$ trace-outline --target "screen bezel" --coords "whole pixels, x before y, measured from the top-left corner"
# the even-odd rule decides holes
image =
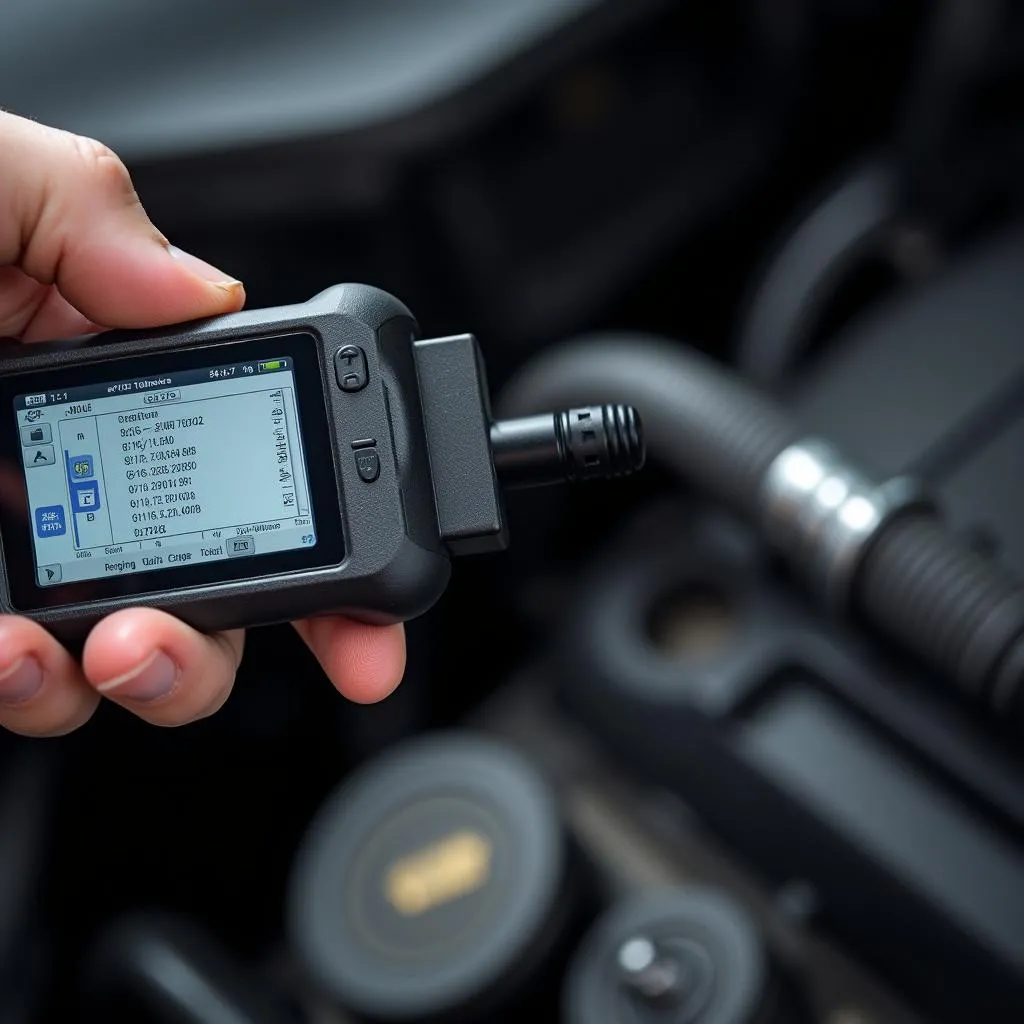
[[[137,356],[121,356],[97,362],[12,375],[0,380],[0,463],[8,480],[17,479],[18,487],[5,486],[0,499],[0,534],[11,602],[16,610],[26,612],[182,590],[239,581],[253,580],[338,565],[346,557],[340,503],[331,444],[318,443],[331,437],[318,340],[307,332],[293,332],[258,339],[229,339],[199,346]],[[38,586],[31,518],[21,457],[21,442],[14,400],[19,395],[209,367],[230,363],[278,357],[291,356],[297,397],[297,415],[310,490],[312,518],[317,540],[315,546],[244,557],[72,582],[44,587]]]

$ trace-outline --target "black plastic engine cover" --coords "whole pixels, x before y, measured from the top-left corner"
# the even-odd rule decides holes
[[[1020,1021],[1024,992],[1024,770],[925,679],[833,628],[771,573],[751,537],[715,512],[671,504],[641,517],[582,581],[558,670],[564,704],[625,761],[679,794],[757,869],[779,882],[802,879],[818,892],[828,924],[937,1020]],[[651,628],[659,607],[709,593],[728,614],[715,643],[693,643],[674,652],[654,641]]]

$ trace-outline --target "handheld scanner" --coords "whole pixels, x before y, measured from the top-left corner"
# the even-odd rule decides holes
[[[501,489],[626,475],[644,462],[643,432],[635,409],[613,405],[567,410],[505,422],[493,422],[481,350],[472,334],[420,340],[414,317],[399,300],[373,287],[348,284],[331,287],[304,304],[238,313],[158,331],[109,332],[84,339],[0,348],[0,610],[36,619],[66,643],[79,643],[99,618],[130,605],[164,608],[204,632],[339,612],[374,624],[407,620],[429,609],[446,590],[452,555],[501,550],[507,542]]]

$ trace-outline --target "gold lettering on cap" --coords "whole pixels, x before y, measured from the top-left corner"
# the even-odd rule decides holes
[[[488,839],[473,831],[463,830],[451,834],[395,862],[386,873],[384,884],[386,899],[403,916],[418,916],[433,908],[480,889],[486,882],[490,873],[492,845]]]

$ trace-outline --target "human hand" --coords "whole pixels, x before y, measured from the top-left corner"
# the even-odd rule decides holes
[[[145,215],[123,162],[104,145],[0,112],[0,335],[30,341],[76,336],[106,328],[150,328],[238,310],[244,304],[244,286],[213,267],[172,247]],[[243,651],[243,631],[205,636],[162,611],[135,607],[112,614],[92,629],[79,662],[38,624],[18,616],[0,616],[0,724],[14,732],[36,736],[64,734],[87,722],[102,698],[112,700],[153,724],[168,726],[188,723],[217,711],[229,695]],[[371,627],[336,616],[295,622],[295,626],[337,689],[351,700],[366,703],[382,699],[399,683],[406,663],[403,627]]]

